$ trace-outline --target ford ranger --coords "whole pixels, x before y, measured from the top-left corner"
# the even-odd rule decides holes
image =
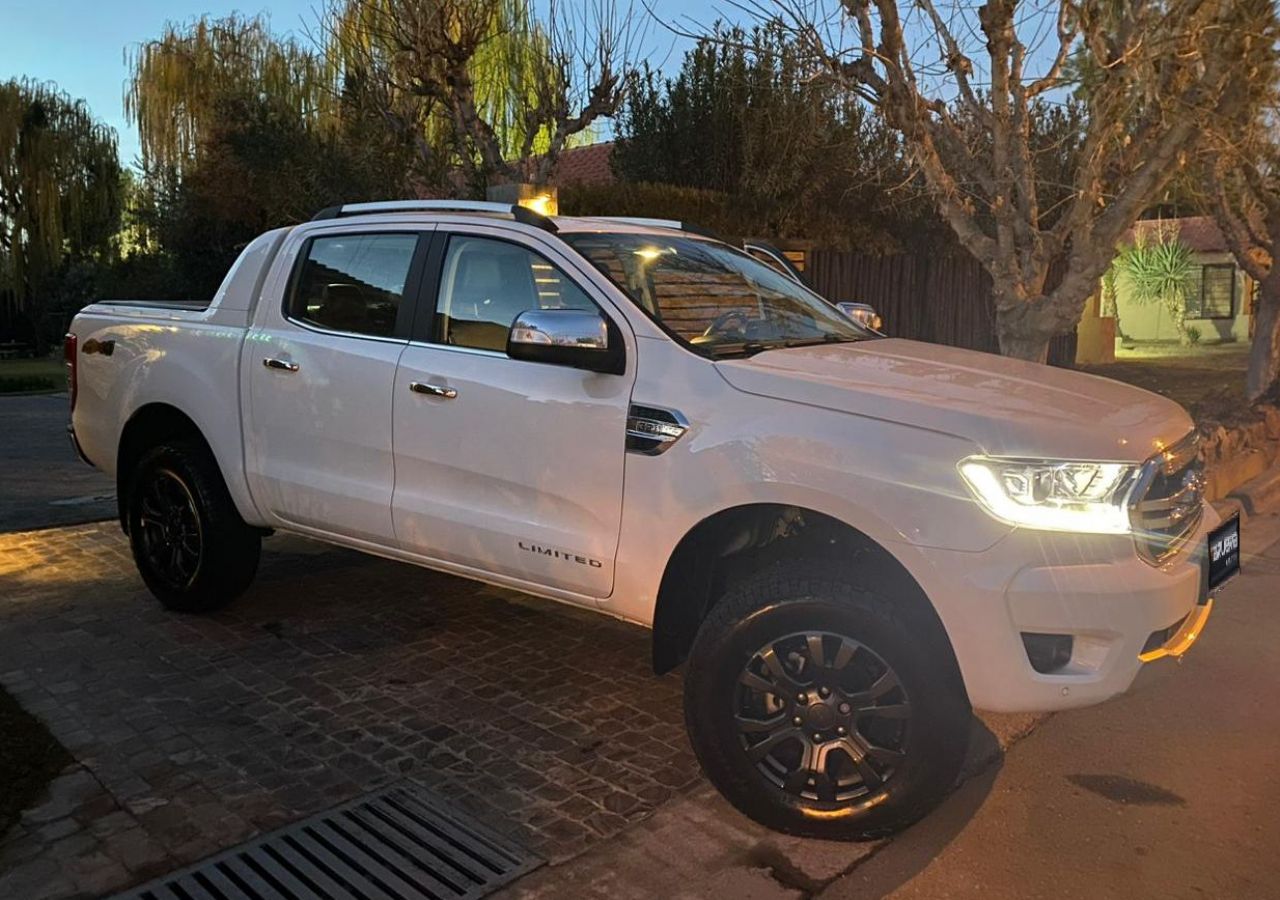
[[[832,838],[860,838],[897,829],[921,816],[954,785],[965,756],[972,710],[1046,711],[1099,702],[1126,690],[1145,663],[1184,653],[1204,628],[1216,585],[1239,566],[1239,525],[1206,506],[1193,422],[1175,402],[1111,380],[981,353],[885,337],[861,325],[800,283],[733,246],[675,222],[542,216],[519,207],[448,201],[396,201],[335,207],[304,224],[270,231],[248,245],[209,304],[94,303],[76,316],[65,346],[72,390],[71,436],[83,458],[117,478],[120,520],[146,586],[169,610],[208,612],[244,592],[255,575],[263,536],[278,529],[601,611],[652,628],[652,664],[661,673],[684,663],[684,713],[692,745],[709,778],[744,814],[781,831]]]

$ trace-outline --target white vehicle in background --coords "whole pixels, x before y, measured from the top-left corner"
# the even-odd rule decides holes
[[[1192,421],[1173,401],[1112,381],[995,356],[876,336],[811,291],[740,250],[692,232],[629,220],[554,218],[490,204],[411,201],[332,208],[308,223],[268,232],[247,247],[208,306],[115,301],[92,304],[75,319],[66,345],[72,385],[72,437],[84,457],[118,479],[120,514],[145,584],[171,610],[210,611],[242,593],[254,578],[263,534],[277,528],[597,610],[653,628],[653,664],[660,673],[685,662],[685,713],[692,743],[710,779],[747,815],[782,831],[832,838],[867,837],[906,825],[931,808],[955,782],[967,747],[971,708],[1038,712],[1098,702],[1127,689],[1144,662],[1185,652],[1205,625],[1212,591],[1238,564],[1238,527],[1205,505]]]

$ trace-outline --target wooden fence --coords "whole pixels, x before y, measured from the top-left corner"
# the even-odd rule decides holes
[[[831,300],[864,302],[874,306],[883,318],[888,335],[998,353],[991,277],[974,258],[958,256],[878,255],[815,249],[806,254],[805,276],[817,291]],[[1077,338],[1074,332],[1057,337],[1049,347],[1050,364],[1072,366]]]

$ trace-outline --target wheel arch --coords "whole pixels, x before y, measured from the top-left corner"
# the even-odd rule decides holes
[[[937,652],[945,653],[958,678],[961,674],[943,622],[920,584],[892,552],[862,531],[830,515],[803,506],[759,501],[723,509],[699,521],[680,539],[668,561],[659,584],[653,620],[653,668],[659,675],[679,665],[686,657],[700,625],[715,602],[732,584],[783,559],[802,557],[821,565],[823,561],[871,567],[878,584],[911,608]]]
[[[128,505],[133,475],[138,462],[147,451],[164,443],[176,440],[186,440],[196,442],[206,450],[217,467],[225,485],[226,481],[210,444],[195,421],[180,409],[165,402],[152,402],[139,407],[129,418],[122,430],[117,449],[116,470],[118,513],[122,530],[128,533]]]

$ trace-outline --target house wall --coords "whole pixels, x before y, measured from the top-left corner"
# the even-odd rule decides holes
[[[1179,337],[1166,305],[1158,302],[1140,303],[1133,300],[1122,277],[1116,280],[1116,303],[1118,316],[1117,335],[1135,341],[1176,341]],[[1235,317],[1228,319],[1212,319],[1186,318],[1186,326],[1196,326],[1200,330],[1202,342],[1249,341],[1249,280],[1243,271],[1236,267]],[[1198,265],[1235,264],[1231,253],[1198,253],[1193,257]]]

